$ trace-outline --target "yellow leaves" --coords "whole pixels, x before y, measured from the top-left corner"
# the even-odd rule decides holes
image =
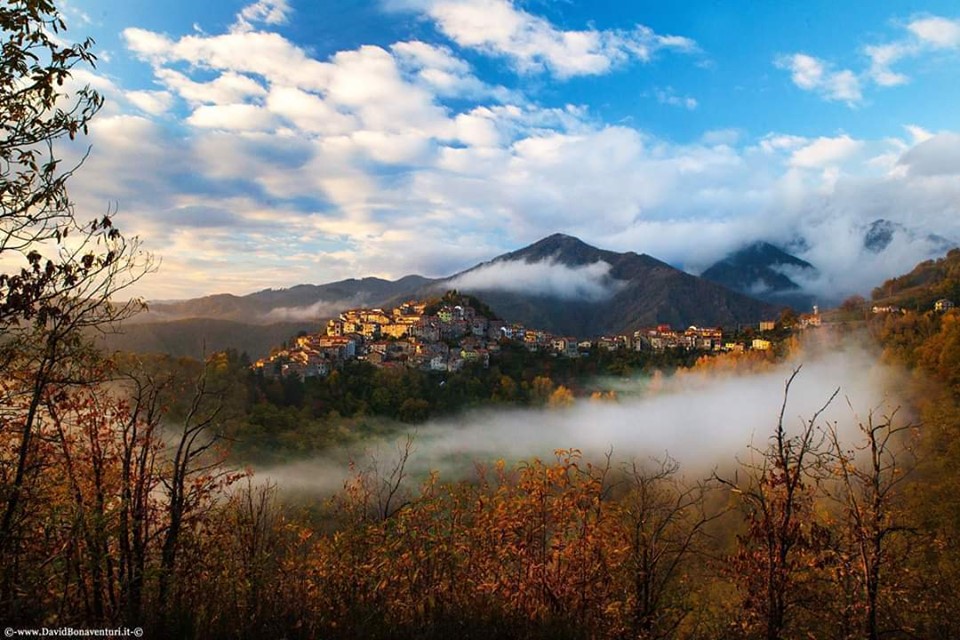
[[[550,408],[568,408],[574,404],[574,397],[572,391],[561,385],[554,390],[550,395],[547,403]]]
[[[611,390],[606,392],[600,391],[595,391],[590,395],[590,400],[594,402],[618,402],[618,397],[616,391]]]

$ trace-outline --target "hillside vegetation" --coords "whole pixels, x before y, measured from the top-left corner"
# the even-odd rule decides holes
[[[145,354],[165,354],[176,357],[189,357],[201,359],[212,353],[232,349],[245,353],[253,360],[268,355],[272,346],[281,344],[300,332],[317,331],[320,324],[318,320],[264,324],[248,324],[234,321],[203,318],[194,318],[164,322],[124,323],[120,328],[96,334],[103,349],[109,352],[116,351],[133,352]]]
[[[897,305],[910,310],[924,310],[932,308],[936,300],[946,298],[960,304],[960,248],[955,248],[948,252],[945,257],[920,263],[910,273],[888,280],[882,285],[873,289],[872,296],[875,303]]]

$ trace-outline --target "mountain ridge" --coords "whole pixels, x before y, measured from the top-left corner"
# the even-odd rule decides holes
[[[632,252],[619,253],[594,247],[572,236],[553,234],[521,249],[504,254],[451,277],[447,281],[456,282],[459,277],[493,265],[509,263],[541,264],[545,262],[571,268],[580,268],[602,262],[610,266],[606,274],[612,289],[607,299],[593,302],[562,302],[555,297],[531,294],[521,295],[507,291],[477,287],[463,289],[480,297],[503,316],[556,332],[577,335],[596,335],[630,332],[642,327],[665,323],[677,326],[735,326],[774,316],[779,311],[776,307],[689,274],[649,255]]]
[[[352,278],[325,284],[304,284],[282,289],[265,289],[243,296],[217,294],[191,300],[150,304],[150,312],[139,321],[152,324],[187,319],[210,319],[264,326],[279,322],[317,322],[350,307],[391,307],[405,300],[431,298],[453,288],[478,296],[502,318],[561,335],[590,336],[630,332],[642,327],[665,323],[677,326],[736,326],[774,317],[779,308],[685,272],[651,256],[630,251],[622,253],[600,249],[566,234],[553,234],[527,246],[501,255],[444,278],[429,278],[412,274],[394,281],[374,277]],[[579,278],[584,286],[566,297],[557,292]],[[476,285],[476,277],[494,269],[485,286]],[[194,322],[196,327],[216,327],[212,323]],[[150,336],[162,332],[158,327],[145,332]],[[584,289],[597,295],[584,297]]]

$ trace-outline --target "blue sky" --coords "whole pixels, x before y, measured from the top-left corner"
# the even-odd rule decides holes
[[[136,292],[149,298],[178,298],[363,276],[446,275],[559,230],[605,248],[646,252],[696,273],[732,249],[759,238],[787,245],[821,269],[809,289],[837,295],[863,291],[933,253],[929,232],[960,240],[960,138],[955,106],[960,102],[960,14],[954,2],[617,2],[574,0],[385,0],[381,2],[281,0],[141,3],[124,0],[72,0],[63,5],[71,40],[93,35],[101,58],[95,70],[77,70],[74,81],[100,89],[108,101],[87,138],[92,154],[70,184],[81,211],[118,207],[117,223],[162,259],[162,266]],[[862,233],[878,217],[909,227],[881,255],[864,251]]]

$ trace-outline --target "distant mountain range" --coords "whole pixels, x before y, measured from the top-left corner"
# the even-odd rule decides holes
[[[450,277],[434,279],[411,275],[392,282],[377,278],[352,279],[321,285],[301,285],[285,289],[270,289],[243,296],[223,294],[183,301],[151,303],[148,311],[123,329],[123,333],[105,338],[108,347],[140,351],[161,351],[177,355],[196,355],[204,344],[207,352],[225,347],[225,338],[238,340],[251,357],[259,357],[279,342],[274,336],[280,331],[319,330],[322,321],[349,307],[388,307],[408,299],[434,297],[451,288],[476,295],[504,319],[564,335],[587,336],[629,332],[642,327],[665,323],[675,326],[736,326],[774,317],[780,308],[708,280],[690,275],[648,255],[601,250],[569,235],[554,234],[518,251],[507,253]]]
[[[778,306],[789,306],[799,311],[808,311],[816,301],[826,307],[840,303],[840,298],[828,296],[817,298],[804,289],[803,284],[816,280],[820,275],[816,266],[789,252],[796,251],[802,254],[810,250],[810,243],[804,238],[798,235],[785,246],[779,246],[763,241],[755,242],[738,249],[703,271],[701,277],[734,290]],[[929,234],[903,224],[885,219],[877,219],[855,230],[862,236],[862,246],[865,254],[881,254],[896,242],[908,244],[918,243],[925,248],[929,256],[942,255],[957,244],[938,234]]]
[[[345,280],[321,285],[304,284],[284,289],[268,289],[244,296],[217,294],[189,300],[150,303],[148,312],[137,317],[136,322],[159,322],[192,318],[209,318],[255,324],[269,324],[279,322],[295,322],[333,316],[343,309],[362,306],[377,306],[388,300],[422,288],[436,281],[419,276],[412,275],[393,281],[372,277]]]
[[[104,338],[107,348],[194,356],[232,346],[257,357],[297,331],[319,331],[324,321],[351,307],[389,307],[406,300],[433,298],[452,288],[478,296],[502,318],[563,335],[588,336],[630,332],[641,327],[664,323],[676,326],[734,326],[774,317],[785,305],[804,312],[816,301],[801,285],[819,276],[816,266],[789,252],[809,250],[807,242],[799,237],[785,247],[759,241],[740,248],[706,269],[698,278],[648,255],[631,252],[620,253],[597,248],[569,235],[555,234],[527,246],[447,277],[433,278],[412,275],[393,281],[370,277],[318,285],[305,284],[283,289],[269,289],[243,296],[220,294],[190,300],[151,303],[148,311],[126,324],[122,333]],[[883,218],[862,227],[864,251],[881,253],[896,241],[923,241],[942,253],[953,245],[946,237],[921,232]]]

